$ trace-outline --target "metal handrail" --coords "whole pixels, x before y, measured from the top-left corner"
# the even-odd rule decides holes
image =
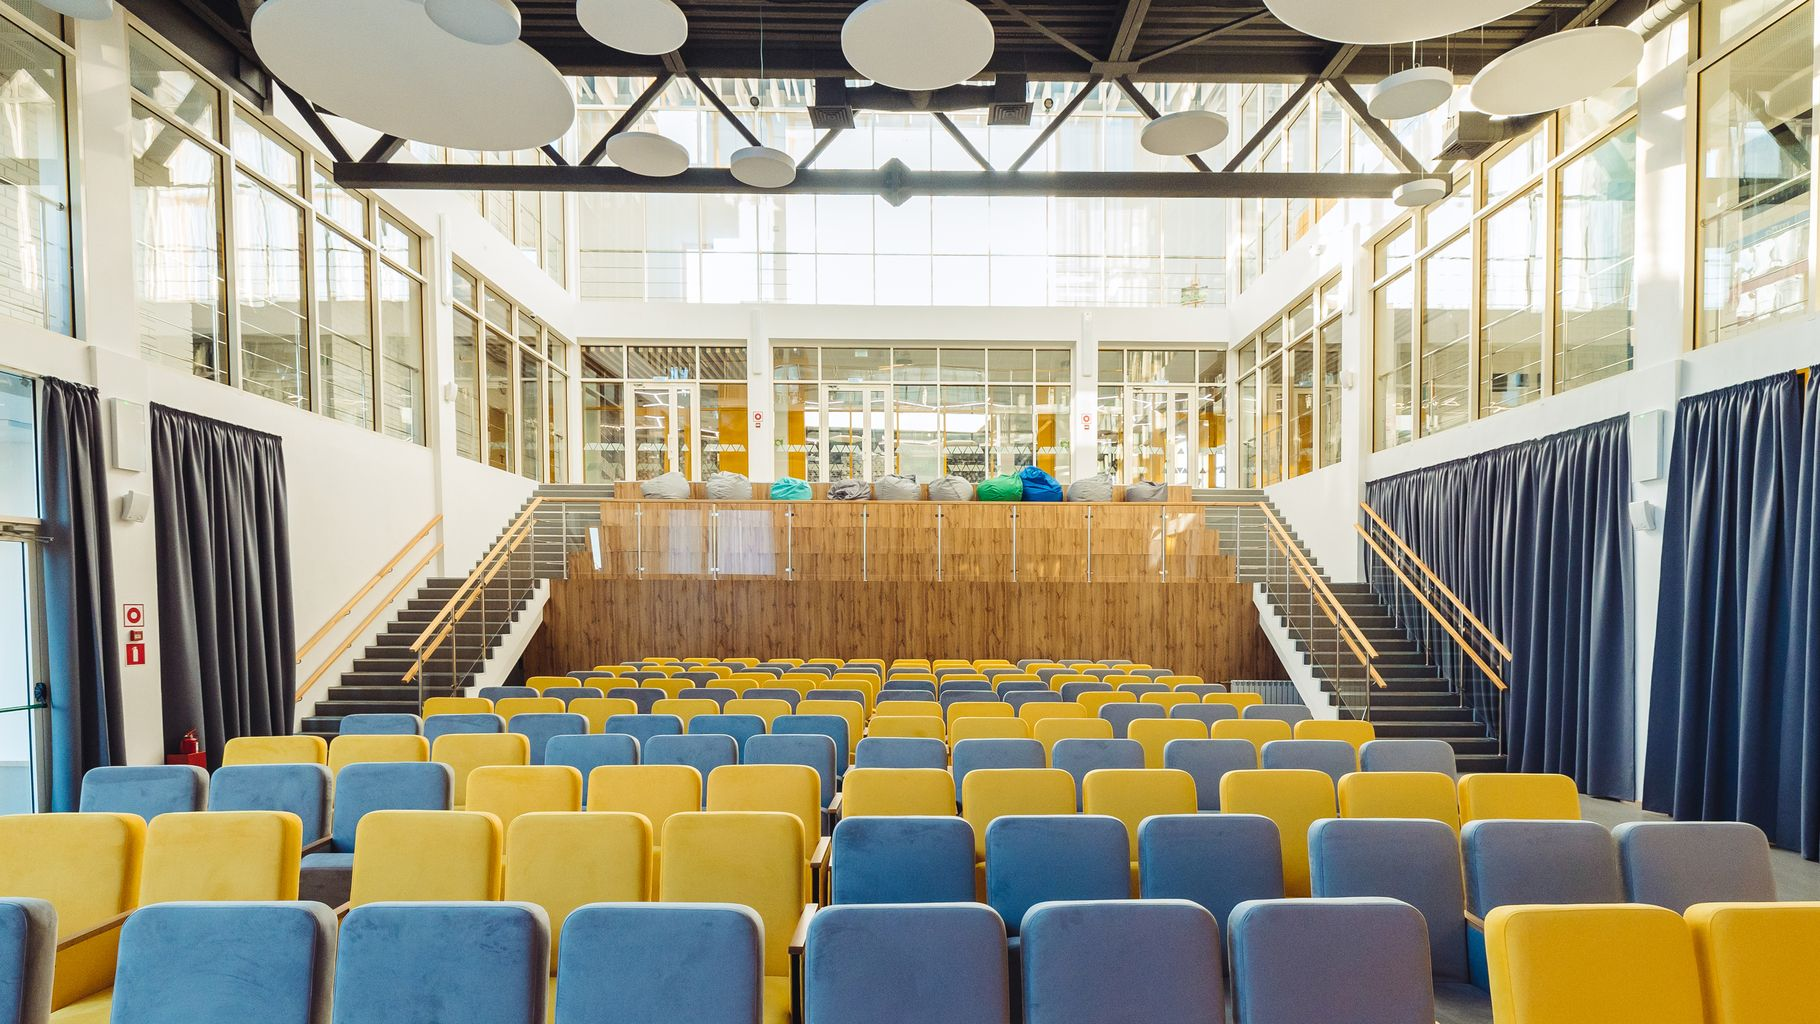
[[[1454,627],[1391,558],[1362,525],[1354,523],[1354,529],[1404,586],[1428,612],[1431,616],[1500,691],[1508,689],[1507,685],[1498,673]],[[1509,659],[1508,652],[1501,652]]]
[[[329,635],[337,623],[347,618],[359,604],[379,583],[390,575],[410,552],[442,522],[443,516],[439,514],[433,517],[415,534],[342,606],[307,640],[296,649],[296,664],[301,664],[310,650]]]
[[[482,558],[457,588],[455,592],[408,648],[414,652],[420,651],[439,626],[443,625],[474,586],[477,580],[498,562],[513,546],[513,542],[528,521],[532,521],[536,511],[545,501],[540,497],[534,497],[496,543]]]
[[[404,574],[382,600],[356,625],[312,675],[297,689],[294,703],[301,703],[306,693],[321,678],[373,623],[381,613],[390,608],[400,595],[442,550],[444,546],[439,543],[432,548],[408,571]]]
[[[1355,643],[1372,658],[1377,658],[1379,653],[1334,594],[1312,564],[1293,541],[1285,526],[1265,501],[1251,502],[1213,502],[1204,504],[1214,507],[1258,508],[1263,514],[1273,539],[1277,540],[1286,557],[1314,582],[1313,588],[1336,611],[1339,621],[1344,624],[1343,634],[1347,634],[1349,643]]]
[[[1314,584],[1321,583],[1319,576],[1303,566],[1308,562],[1283,538],[1273,534],[1269,537],[1308,589],[1315,602],[1330,623],[1334,624],[1341,638],[1366,672],[1370,680],[1380,688],[1387,688],[1386,682],[1371,661],[1376,655],[1375,648],[1369,648],[1369,656],[1346,630],[1338,628],[1341,620],[1335,613],[1350,622],[1350,618],[1336,600],[1331,604],[1320,593],[1324,586],[1318,587]]]
[[[1360,508],[1379,526],[1395,545],[1455,608],[1470,625],[1491,644],[1492,648],[1507,662],[1514,660],[1513,654],[1442,580],[1394,529],[1367,502],[1359,502]],[[1371,544],[1371,539],[1361,524],[1355,524],[1355,529]],[[1393,563],[1383,551],[1378,552],[1388,565]]]

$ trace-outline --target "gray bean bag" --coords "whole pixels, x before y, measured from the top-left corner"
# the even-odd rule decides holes
[[[670,500],[683,500],[691,497],[691,486],[689,480],[680,472],[672,471],[642,483],[641,490],[642,496],[647,499]]]
[[[852,501],[867,500],[871,498],[871,487],[863,481],[850,479],[835,482],[830,487],[828,495],[831,500]]]
[[[710,500],[723,501],[749,501],[753,499],[753,487],[749,478],[742,474],[724,471],[713,474],[708,481],[706,487],[707,496]]]
[[[1113,497],[1114,479],[1111,474],[1101,473],[1075,482],[1069,487],[1067,500],[1073,502],[1110,502]]]
[[[913,477],[897,475],[884,475],[874,482],[873,489],[874,500],[903,502],[922,500],[921,487]]]
[[[1127,502],[1147,502],[1154,503],[1168,501],[1168,490],[1166,485],[1145,480],[1140,480],[1126,486],[1123,500]]]
[[[938,478],[928,485],[929,499],[938,502],[962,502],[974,500],[974,489],[972,484],[963,477],[949,475]]]

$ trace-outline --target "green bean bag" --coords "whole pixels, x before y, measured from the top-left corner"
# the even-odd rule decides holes
[[[976,493],[978,501],[1018,502],[1023,498],[1023,484],[1019,477],[1014,475],[1002,475],[983,481],[978,485]]]

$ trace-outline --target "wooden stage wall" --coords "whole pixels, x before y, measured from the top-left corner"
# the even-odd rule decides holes
[[[1229,580],[1054,582],[976,582],[657,578],[581,576],[553,582],[543,626],[524,656],[529,674],[554,674],[649,656],[856,658],[1124,658],[1216,680],[1284,678],[1284,673],[1259,625],[1249,585]]]

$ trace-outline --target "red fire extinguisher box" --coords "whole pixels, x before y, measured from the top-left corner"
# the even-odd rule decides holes
[[[188,731],[180,741],[180,753],[166,755],[166,765],[192,765],[207,768],[207,755],[202,749],[194,729]]]

